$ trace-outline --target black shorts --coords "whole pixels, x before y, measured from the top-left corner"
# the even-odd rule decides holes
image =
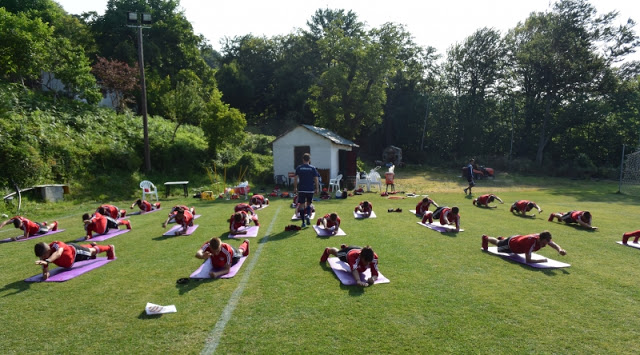
[[[435,219],[439,219],[441,213],[444,208],[448,208],[449,207],[441,206],[439,207],[437,207],[435,211],[433,213],[432,218]]]
[[[499,252],[507,253],[511,253],[511,251],[509,245],[509,240],[513,237],[508,237],[508,238],[498,241],[497,246],[498,247],[497,250]]]
[[[337,256],[340,260],[344,262],[348,262],[347,259],[347,255],[349,251],[356,249],[362,249],[362,247],[356,246],[348,246],[345,248],[341,249],[337,252]]]
[[[70,243],[69,245],[75,249],[75,257],[74,262],[88,260],[91,258],[91,251],[87,248],[74,243]]]
[[[313,199],[314,193],[300,192],[299,192],[297,201],[299,202],[297,203],[303,204],[307,201],[310,205],[313,201]]]
[[[571,216],[574,211],[569,211],[571,212],[568,212],[561,217],[561,220],[566,223],[576,223],[576,222]]]

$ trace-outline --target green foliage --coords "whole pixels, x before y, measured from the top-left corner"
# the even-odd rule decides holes
[[[215,89],[211,92],[210,100],[207,104],[207,108],[206,115],[203,119],[201,125],[208,142],[210,151],[215,154],[219,148],[227,144],[233,145],[240,143],[245,135],[244,130],[246,123],[244,115],[238,110],[230,107],[229,105],[222,102],[222,94],[219,90]]]

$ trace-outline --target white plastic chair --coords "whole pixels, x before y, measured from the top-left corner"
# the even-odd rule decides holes
[[[370,186],[375,185],[379,186],[378,187],[379,191],[381,191],[381,185],[382,185],[381,181],[381,177],[379,173],[375,170],[373,169],[369,172],[368,177],[369,182],[368,185],[368,191],[370,191]]]
[[[338,174],[336,178],[332,179],[330,179],[329,184],[329,190],[333,192],[341,190],[340,189],[340,182],[342,178],[342,174]]]
[[[363,185],[367,187],[367,191],[370,191],[369,179],[367,175],[363,173],[357,173],[356,176],[356,189]]]
[[[150,195],[151,196],[155,195],[156,201],[159,201],[158,196],[157,189],[155,185],[151,182],[147,180],[145,180],[140,183],[140,187],[142,190],[142,200],[145,200],[146,195]]]

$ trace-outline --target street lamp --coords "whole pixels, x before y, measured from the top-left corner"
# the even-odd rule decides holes
[[[139,14],[136,12],[128,12],[127,17],[128,27],[133,27],[138,29],[138,59],[140,71],[142,96],[142,103],[141,101],[143,120],[144,144],[144,150],[145,168],[146,172],[150,172],[151,168],[148,130],[147,107],[146,88],[144,67],[142,29],[145,28],[150,28],[150,26],[143,26],[146,24],[151,24],[151,14],[147,13],[141,13],[141,21],[139,21]]]

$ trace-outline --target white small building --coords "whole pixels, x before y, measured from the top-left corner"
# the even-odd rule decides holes
[[[357,168],[356,161],[358,145],[351,141],[342,137],[327,129],[308,125],[301,125],[278,137],[273,143],[273,156],[274,176],[277,183],[287,183],[291,173],[295,173],[295,168],[302,163],[302,155],[309,152],[311,156],[311,164],[317,168],[321,176],[323,184],[328,184],[330,178],[334,178],[339,174],[343,174],[345,182],[349,176],[355,177]]]

